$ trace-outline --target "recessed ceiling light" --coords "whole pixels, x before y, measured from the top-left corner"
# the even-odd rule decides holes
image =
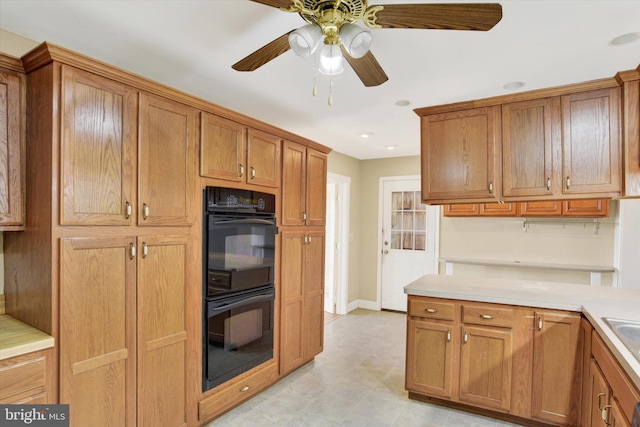
[[[399,100],[395,102],[396,106],[398,106],[402,107],[410,105],[410,101],[408,100]]]
[[[361,132],[363,133],[359,133],[359,136],[364,139],[371,137],[374,134],[371,132]]]
[[[502,87],[506,90],[516,90],[525,86],[525,82],[515,81],[506,84]]]
[[[613,45],[620,45],[632,42],[636,40],[640,39],[640,32],[633,32],[629,33],[623,34],[614,38],[610,43]]]
[[[390,151],[391,151],[398,147],[398,145],[388,145],[390,146],[386,146],[386,149]]]

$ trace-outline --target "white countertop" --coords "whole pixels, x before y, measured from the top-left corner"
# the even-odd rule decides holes
[[[611,330],[602,318],[607,317],[627,320],[640,321],[640,289],[633,289],[602,287],[575,284],[490,278],[477,278],[466,276],[426,275],[404,287],[406,294],[413,295],[524,306],[582,312],[591,323],[637,388],[640,389],[640,363]]]

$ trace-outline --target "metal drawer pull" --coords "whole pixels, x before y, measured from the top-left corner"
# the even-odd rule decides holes
[[[148,254],[148,247],[146,243],[144,241],[142,244],[142,257],[145,258]]]
[[[484,319],[489,320],[494,318],[494,316],[484,314],[480,314],[480,317]]]
[[[143,204],[143,220],[146,220],[149,216],[149,207],[145,204]]]
[[[130,243],[130,254],[129,254],[131,259],[132,259],[136,257],[136,246],[132,243]]]
[[[609,426],[612,424],[607,421],[608,419],[608,411],[610,407],[611,409],[611,405],[607,405],[602,409],[601,414],[602,419],[603,423],[607,426]]]
[[[570,189],[570,178],[568,175],[566,178],[566,188],[567,190]]]
[[[493,182],[490,182],[489,184],[488,191],[489,189],[489,193],[493,193]]]
[[[550,178],[547,178],[546,189],[549,190],[550,190],[551,186],[551,182]]]
[[[597,402],[597,406],[598,410],[602,411],[603,409],[601,405],[601,398],[607,395],[605,394],[607,393],[602,392],[604,393],[599,393],[597,396],[598,400]]]
[[[451,331],[449,330],[447,330],[447,342],[450,342],[451,340]]]
[[[543,327],[543,322],[541,317],[539,317],[538,320],[538,330],[541,331]]]
[[[427,312],[430,313],[437,313],[437,310],[432,308],[428,308],[424,310]]]
[[[255,179],[256,175],[256,172],[254,167],[249,168],[251,169],[251,179]]]
[[[132,208],[131,204],[127,201],[126,203],[125,212],[125,219],[129,219],[131,217],[132,213]]]
[[[245,386],[238,391],[243,392],[245,392],[249,390],[251,388],[249,387],[251,386],[247,385]]]
[[[241,178],[244,174],[244,166],[241,164],[239,164],[239,175]]]
[[[468,334],[465,330],[463,339],[464,343],[467,343],[468,341]]]

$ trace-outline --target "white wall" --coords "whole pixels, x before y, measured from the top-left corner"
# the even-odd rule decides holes
[[[620,231],[617,244],[618,251],[616,257],[620,273],[618,278],[619,286],[630,288],[640,288],[640,199],[627,199],[619,201],[619,219]]]

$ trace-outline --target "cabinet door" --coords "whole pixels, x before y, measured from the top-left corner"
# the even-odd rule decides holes
[[[58,341],[60,362],[60,391],[59,402],[70,404],[71,426],[136,426],[136,264],[131,251],[135,244],[134,238],[119,237],[115,238],[61,238],[60,249],[60,333]]]
[[[275,136],[256,130],[250,129],[248,133],[248,139],[247,162],[249,167],[246,178],[246,183],[271,187],[278,187],[280,179],[280,171],[281,139]]]
[[[138,275],[138,308],[137,312],[138,340],[138,426],[186,426],[186,359],[187,353],[186,310],[186,288],[188,272],[189,247],[185,236],[171,237],[144,236],[139,238]]]
[[[282,231],[281,236],[281,259],[287,261],[281,263],[281,293],[280,308],[281,312],[280,323],[281,327],[280,340],[280,365],[281,375],[288,373],[303,364],[303,334],[304,298],[303,275],[303,254],[306,238],[303,231]]]
[[[312,149],[307,149],[306,161],[307,159],[306,176],[307,187],[306,192],[306,225],[314,226],[315,225],[325,225],[326,221],[326,197],[327,175],[327,155]]]
[[[580,316],[576,314],[540,310],[535,313],[535,325],[533,353],[533,397],[532,402],[533,418],[554,424],[569,425],[578,425],[581,400],[582,352],[578,351],[580,324]]]
[[[562,216],[588,217],[604,217],[608,216],[609,210],[609,200],[605,199],[591,199],[589,200],[570,200],[562,202]]]
[[[526,202],[518,203],[519,216],[533,217],[550,216],[562,216],[562,201],[537,201],[535,202]]]
[[[461,354],[460,363],[460,389],[459,396],[461,401],[488,408],[504,411],[509,411],[511,403],[512,362],[512,331],[496,328],[462,327],[462,334]]]
[[[422,194],[425,200],[477,199],[491,200],[499,197],[501,180],[499,162],[501,154],[500,139],[500,107],[488,107],[422,117],[421,122],[421,144]]]
[[[452,324],[436,323],[409,319],[408,324],[407,347],[406,386],[408,390],[427,394],[448,399],[452,398],[452,368],[453,364],[452,343]]]
[[[562,96],[563,156],[563,193],[568,194],[597,193],[619,193],[621,189],[621,147],[619,126],[620,118],[620,88],[613,88]]]
[[[305,361],[309,361],[316,355],[322,352],[323,346],[324,312],[324,266],[325,238],[324,231],[309,231],[307,234],[304,252],[304,334],[304,353]]]
[[[243,173],[246,166],[246,139],[247,131],[246,127],[235,122],[205,112],[201,114],[200,169],[200,176],[215,178],[238,182],[244,181]]]
[[[479,216],[486,216],[505,217],[516,216],[517,212],[517,203],[488,203],[484,204],[479,204]]]
[[[614,396],[609,407],[605,409],[604,418],[609,417],[609,426],[612,427],[632,427],[632,426],[625,416],[623,411],[618,401]]]
[[[147,94],[140,94],[139,135],[139,180],[138,225],[191,225],[193,221],[192,203],[195,185],[195,110],[184,105],[162,98]]]
[[[62,71],[61,144],[60,154],[61,176],[61,196],[60,221],[62,225],[82,224],[87,225],[127,225],[132,223],[132,213],[135,209],[136,105],[136,92],[125,85],[63,65]]]
[[[559,109],[560,100],[556,97],[506,104],[502,106],[502,139],[503,161],[503,193],[505,197],[514,196],[551,195],[554,189],[559,192],[559,170],[560,164],[555,159],[559,159],[561,153],[555,151],[558,144],[554,144],[554,135],[559,135],[560,130]]]
[[[602,412],[605,406],[608,405],[611,399],[611,391],[601,370],[593,358],[592,357],[590,364],[590,371],[588,387],[588,396],[589,400],[586,417],[585,424],[587,426],[595,427],[604,425],[602,419]]]
[[[304,225],[306,213],[307,187],[306,182],[307,176],[306,169],[307,165],[306,160],[306,147],[286,140],[283,143],[282,199],[283,200],[282,213],[282,225]]]
[[[23,108],[23,91],[20,77],[8,73],[0,72],[0,230],[5,226],[21,226],[24,221],[24,196],[24,159]]]
[[[444,205],[444,210],[443,215],[446,217],[457,217],[478,216],[479,212],[479,204],[455,204],[453,205]]]

